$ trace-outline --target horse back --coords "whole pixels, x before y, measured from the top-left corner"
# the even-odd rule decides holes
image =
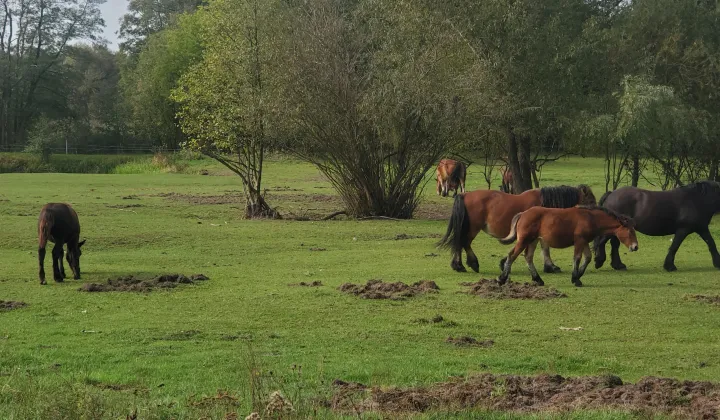
[[[49,240],[53,242],[61,242],[66,243],[79,240],[80,232],[80,227],[78,215],[70,205],[62,203],[47,203],[41,210],[38,225],[39,240],[41,244]]]
[[[612,192],[602,204],[605,207],[634,219],[636,230],[644,234],[652,236],[662,236],[674,234],[679,228],[687,224],[692,225],[700,219],[696,201],[680,189],[665,191],[651,191],[629,186],[620,188]]]
[[[510,233],[512,218],[517,214],[525,211],[540,204],[538,193],[529,191],[519,195],[508,194],[501,191],[491,190],[477,190],[465,194],[464,200],[471,224],[477,231],[484,230],[489,234],[497,238],[501,238],[506,236]]]

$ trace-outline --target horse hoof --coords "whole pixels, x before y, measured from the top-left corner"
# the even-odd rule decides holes
[[[596,260],[594,265],[595,267],[595,269],[599,269],[604,265],[604,261],[600,261]]]
[[[474,272],[479,273],[479,263],[475,262],[476,263],[467,263]]]
[[[665,263],[664,268],[667,272],[672,272],[677,271],[677,267],[673,264],[672,265],[668,264],[666,264]]]
[[[457,272],[467,272],[466,268],[464,266],[460,265],[455,265],[451,264],[452,269]]]
[[[64,279],[60,278],[55,278],[54,281],[58,283],[60,283],[64,282]]]
[[[543,280],[539,277],[535,278],[533,278],[533,282],[538,286],[544,286],[545,284]]]
[[[627,270],[627,266],[625,264],[622,263],[618,264],[612,265],[612,267],[614,270],[621,271]]]
[[[583,285],[583,283],[579,280],[575,281],[572,283],[577,287],[582,287]]]
[[[544,272],[547,273],[559,273],[561,272],[561,268],[553,264],[551,265],[545,265],[543,269]]]

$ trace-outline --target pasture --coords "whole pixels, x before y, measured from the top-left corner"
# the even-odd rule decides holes
[[[481,233],[473,244],[480,262],[480,274],[452,272],[449,252],[433,247],[445,230],[453,199],[436,196],[433,179],[425,188],[426,199],[413,220],[312,220],[341,209],[341,202],[328,183],[311,165],[276,157],[267,166],[264,177],[268,201],[286,217],[294,215],[297,220],[242,220],[239,180],[208,160],[194,161],[190,168],[207,169],[211,175],[164,173],[95,175],[75,174],[0,174],[0,300],[25,302],[28,306],[0,313],[0,418],[123,418],[136,410],[138,418],[231,418],[242,418],[258,407],[257,400],[278,389],[292,401],[301,417],[354,416],[329,410],[321,401],[330,398],[334,379],[386,388],[424,385],[484,372],[503,374],[615,375],[630,383],[649,375],[692,380],[720,379],[720,306],[691,299],[690,295],[719,295],[720,275],[713,265],[705,243],[696,235],[688,238],[676,256],[677,273],[667,273],[661,268],[671,237],[651,238],[638,234],[640,251],[632,254],[620,249],[628,272],[588,268],[581,289],[571,285],[572,249],[551,251],[563,273],[543,275],[546,285],[568,295],[564,298],[541,300],[498,300],[469,295],[460,283],[499,276],[498,260],[511,249]],[[55,201],[70,202],[79,214],[83,237],[82,279],[40,286],[37,277],[37,217],[42,204]],[[204,274],[211,280],[148,293],[89,293],[77,291],[81,284],[129,275],[152,276],[169,273]],[[573,158],[549,164],[543,172],[542,185],[588,183],[599,198],[604,191],[602,160]],[[403,300],[364,300],[337,290],[344,283],[365,283],[371,279],[410,284],[431,279],[441,290]],[[461,416],[522,418],[525,414],[473,411],[424,412],[425,417]],[[631,418],[638,413],[605,410],[567,414],[574,418]],[[466,190],[486,188],[478,164],[469,167]],[[445,340],[461,336],[494,342],[489,346],[454,346]],[[517,282],[531,281],[523,260],[518,259],[510,280]],[[720,239],[720,223],[711,224],[711,234]],[[534,417],[549,418],[565,414],[526,414]],[[421,322],[441,314],[445,322]],[[289,286],[318,281],[319,287]]]

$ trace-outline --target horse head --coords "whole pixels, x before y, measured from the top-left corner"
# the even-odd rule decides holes
[[[578,205],[587,206],[592,206],[597,205],[597,201],[595,196],[592,190],[589,186],[584,184],[578,185],[579,196]]]
[[[82,254],[81,247],[85,244],[86,240],[82,240],[84,241],[79,242],[74,246],[68,245],[68,251],[66,257],[68,263],[73,273],[74,280],[80,279],[80,257]]]

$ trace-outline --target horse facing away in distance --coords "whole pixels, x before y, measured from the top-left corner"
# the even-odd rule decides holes
[[[495,238],[504,238],[510,233],[512,220],[515,215],[535,206],[555,208],[567,208],[579,205],[596,205],[596,199],[590,187],[582,184],[577,187],[564,186],[540,188],[526,191],[518,195],[514,195],[492,190],[478,190],[456,196],[446,233],[437,245],[450,248],[452,253],[451,267],[457,272],[466,272],[461,260],[463,249],[467,255],[466,262],[475,272],[479,272],[479,263],[471,245],[478,233],[483,231]],[[551,260],[548,247],[543,244],[544,272],[558,272],[561,270]]]
[[[513,262],[524,251],[527,264],[533,280],[537,285],[545,285],[534,266],[533,257],[538,240],[542,240],[545,245],[554,248],[567,248],[574,245],[574,261],[571,282],[578,287],[582,286],[581,278],[591,260],[590,244],[594,238],[603,235],[613,235],[629,248],[630,252],[637,251],[638,245],[633,220],[625,216],[604,208],[595,206],[582,206],[565,209],[534,207],[513,217],[511,233],[499,241],[507,246],[517,239],[517,244],[501,262],[504,270],[497,280],[503,285],[508,280]],[[580,266],[581,255],[584,259]]]
[[[458,187],[461,193],[465,193],[465,184],[467,169],[467,165],[462,162],[449,159],[442,159],[439,164],[436,170],[437,186],[437,194],[446,197],[450,190],[454,190],[454,195],[457,195]]]
[[[720,256],[713,238],[709,230],[709,225],[714,215],[720,212],[720,183],[712,181],[700,181],[667,191],[650,191],[632,187],[624,187],[604,194],[600,201],[600,205],[632,217],[635,221],[637,231],[650,236],[658,236],[675,235],[664,262],[664,269],[670,272],[677,270],[674,262],[676,253],[687,236],[695,232],[705,241],[712,257],[714,267],[720,268]],[[627,268],[620,259],[618,239],[612,236],[597,238],[594,245],[596,257],[595,267],[600,269],[606,260],[605,245],[609,240],[611,244],[611,266],[616,270],[623,270]]]
[[[79,242],[80,228],[78,216],[74,209],[69,204],[55,203],[48,203],[41,210],[38,226],[39,244],[38,252],[40,284],[46,284],[45,278],[44,263],[47,241],[56,243],[52,251],[53,267],[53,277],[56,282],[63,282],[66,277],[63,262],[63,245],[67,243],[67,261],[76,280],[80,278],[80,264],[81,248],[86,241]]]

